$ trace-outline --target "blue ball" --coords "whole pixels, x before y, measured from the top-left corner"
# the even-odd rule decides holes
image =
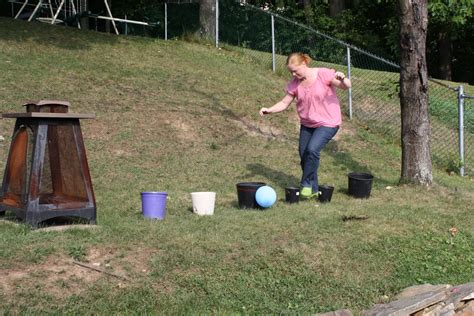
[[[259,188],[258,188],[256,192],[255,197],[257,204],[262,207],[265,208],[271,207],[276,201],[277,197],[275,190],[269,186],[263,186]]]

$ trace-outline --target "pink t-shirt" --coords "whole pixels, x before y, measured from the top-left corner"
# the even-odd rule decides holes
[[[296,98],[296,103],[297,111],[299,115],[301,124],[307,127],[313,128],[322,126],[331,127],[336,127],[341,125],[341,113],[339,100],[336,93],[335,87],[331,84],[332,80],[335,76],[335,70],[326,68],[318,68],[317,77],[315,81],[310,86],[306,87],[302,86],[300,79],[294,78],[287,84],[286,92]]]

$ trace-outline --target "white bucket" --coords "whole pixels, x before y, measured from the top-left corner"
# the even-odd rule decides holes
[[[193,212],[199,215],[213,215],[214,211],[215,200],[216,196],[216,192],[195,192],[191,193],[193,209]]]

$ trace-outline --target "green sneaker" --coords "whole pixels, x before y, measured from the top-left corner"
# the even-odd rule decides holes
[[[309,199],[316,198],[320,195],[320,192],[315,192],[314,194],[311,187],[302,187],[300,191],[300,198],[305,200]]]

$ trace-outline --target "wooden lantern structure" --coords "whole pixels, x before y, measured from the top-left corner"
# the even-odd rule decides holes
[[[68,113],[70,103],[63,101],[55,101],[44,100],[25,104],[27,112],[21,113],[3,113],[2,118],[15,118],[16,120],[9,153],[0,194],[0,213],[10,210],[15,211],[17,217],[25,221],[35,228],[43,221],[57,217],[76,217],[85,219],[90,223],[95,224],[96,216],[96,204],[79,119],[94,119],[94,114],[78,114]]]

